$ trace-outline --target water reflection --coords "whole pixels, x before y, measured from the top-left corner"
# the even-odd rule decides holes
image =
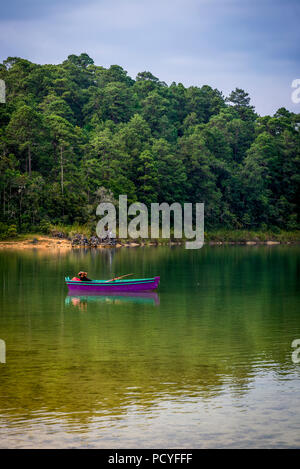
[[[159,296],[158,296],[157,292],[138,292],[134,293],[124,292],[120,292],[116,295],[117,294],[112,294],[100,292],[96,292],[91,295],[86,294],[84,295],[75,295],[69,292],[65,299],[65,304],[74,306],[79,308],[82,310],[86,310],[87,304],[96,302],[109,304],[120,305],[126,303],[146,304],[155,306],[160,304]]]
[[[80,447],[79,435],[86,434],[94,444],[122,447],[159,447],[164,446],[193,447],[218,441],[219,446],[239,442],[243,434],[252,441],[262,441],[268,428],[270,442],[299,444],[299,397],[300,367],[291,358],[291,342],[300,335],[299,306],[299,249],[250,249],[246,248],[204,249],[197,252],[165,248],[96,252],[75,251],[61,257],[23,253],[1,253],[0,336],[8,344],[6,365],[0,367],[0,447],[6,441],[13,447],[17,433],[21,444],[30,443],[30,436],[45,433],[45,427],[53,429],[53,436],[46,435],[43,444],[63,442]],[[109,278],[109,272],[134,272],[139,277],[151,276],[154,272],[161,275],[160,292],[118,294],[68,295],[63,277],[81,269],[87,271],[93,278]]]
[[[0,363],[1,363],[5,364],[6,362],[6,345],[4,340],[2,339],[0,339]]]

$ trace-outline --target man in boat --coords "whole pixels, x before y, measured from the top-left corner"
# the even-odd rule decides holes
[[[80,281],[93,281],[87,277],[87,272],[80,271],[78,274],[78,277]]]

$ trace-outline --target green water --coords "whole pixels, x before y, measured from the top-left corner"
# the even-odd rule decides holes
[[[279,246],[269,247],[206,247],[198,251],[166,247],[64,252],[60,254],[52,254],[36,250],[19,252],[0,252],[1,278],[0,301],[0,337],[6,346],[6,363],[0,363],[0,447],[162,448],[255,447],[300,447],[300,364],[292,361],[292,341],[300,337],[300,247]],[[158,294],[133,296],[68,296],[63,278],[85,269],[92,278],[107,278],[131,272],[138,277],[162,276]]]

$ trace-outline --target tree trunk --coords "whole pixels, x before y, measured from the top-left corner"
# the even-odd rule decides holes
[[[29,144],[28,151],[28,171],[30,177],[31,175],[31,149]]]
[[[12,197],[11,195],[12,187],[10,183],[9,188],[9,195],[7,205],[7,211],[9,215],[10,208],[10,204]]]
[[[61,174],[61,190],[63,196],[64,190],[64,174],[63,170],[64,172],[63,165],[63,148],[61,145],[60,150],[61,150],[60,153],[60,158]]]
[[[21,219],[22,203],[22,190],[20,194],[19,207],[19,229],[21,229]]]

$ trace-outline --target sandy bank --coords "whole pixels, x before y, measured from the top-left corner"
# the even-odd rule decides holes
[[[20,250],[27,249],[52,250],[62,251],[72,249],[79,249],[86,248],[83,245],[73,246],[70,240],[66,239],[61,239],[43,235],[36,235],[28,236],[18,239],[0,241],[0,249],[16,249]],[[206,242],[205,244],[218,246],[225,245],[244,245],[248,246],[269,245],[269,246],[283,244],[299,244],[297,243],[292,243],[288,241],[281,242],[277,240],[253,241],[215,241],[211,240]],[[169,246],[184,245],[184,241],[179,241],[177,242],[165,240],[164,242],[157,242],[154,240],[150,240],[147,242],[140,242],[124,240],[124,241],[117,243],[114,247],[118,248],[123,247],[127,248],[131,247],[150,246],[162,246],[160,245]],[[96,249],[108,249],[114,246],[102,245],[98,245]]]

